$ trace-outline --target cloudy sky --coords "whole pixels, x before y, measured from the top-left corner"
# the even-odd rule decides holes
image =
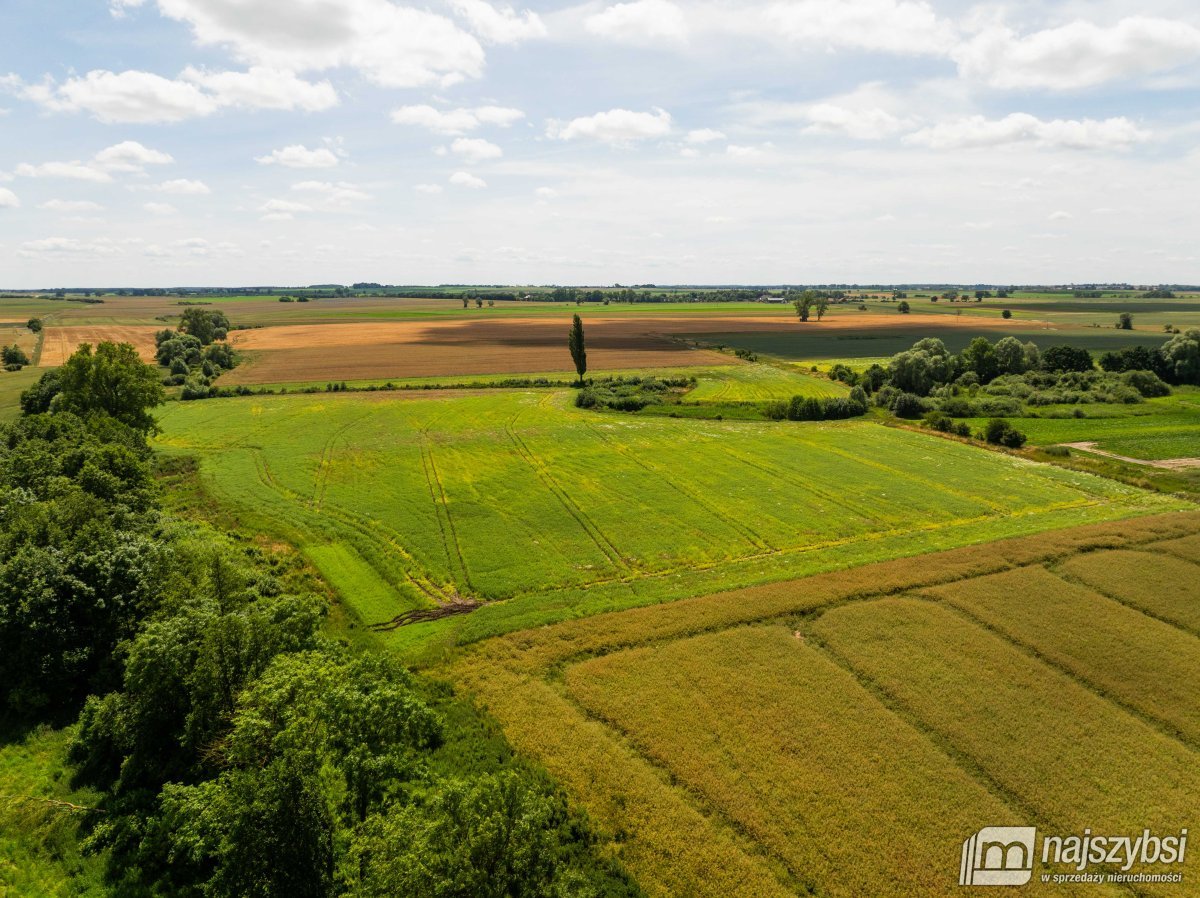
[[[1025,0],[973,3],[956,0],[601,0],[580,5],[536,0],[514,7],[490,0],[5,0],[0,9],[0,286],[296,284],[369,280],[391,283],[557,283],[1070,282],[1075,281],[1200,282],[1200,6],[1193,0]]]

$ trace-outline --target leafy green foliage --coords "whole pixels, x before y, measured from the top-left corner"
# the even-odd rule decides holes
[[[19,370],[20,368],[30,364],[30,359],[24,350],[18,344],[14,344],[0,348],[0,360],[8,370]]]
[[[230,327],[230,323],[224,312],[207,310],[195,307],[190,307],[183,312],[178,330],[199,340],[201,344],[207,346],[215,341],[225,339]]]
[[[1091,354],[1085,349],[1064,344],[1049,347],[1041,353],[1041,369],[1052,372],[1061,372],[1076,371],[1083,372],[1092,370],[1094,366]]]
[[[21,715],[43,714],[78,703],[88,690],[105,688],[115,676],[109,659],[118,643],[132,635],[141,617],[154,606],[165,560],[157,543],[143,535],[152,493],[144,443],[138,433],[101,417],[86,422],[72,414],[28,416],[0,429],[0,614],[0,704]]]
[[[1026,441],[1026,436],[1011,425],[1007,420],[1000,418],[993,418],[987,422],[982,433],[982,438],[989,443],[1010,448],[1020,448]]]
[[[20,397],[21,412],[27,415],[41,414],[50,411],[52,402],[61,390],[61,380],[59,369],[55,368],[45,372],[34,385],[23,391]]]
[[[573,316],[572,325],[568,338],[568,347],[577,373],[581,383],[587,370],[587,360],[584,329],[580,318],[577,314]]]
[[[1174,335],[1161,349],[1167,372],[1167,379],[1174,383],[1196,385],[1200,385],[1200,328],[1192,328],[1180,334]]]
[[[423,805],[395,805],[389,813],[373,816],[357,835],[351,851],[359,874],[348,894],[354,898],[390,898],[401,894],[413,898],[536,898],[553,895],[593,895],[598,893],[584,888],[569,865],[563,862],[564,845],[573,841],[563,799],[545,788],[508,773],[484,777],[472,784],[444,783]]]
[[[59,392],[56,406],[84,417],[98,414],[106,415],[142,433],[154,432],[158,426],[149,411],[164,401],[165,395],[155,370],[141,361],[132,344],[103,342],[94,348],[89,344],[83,344],[59,370]]]

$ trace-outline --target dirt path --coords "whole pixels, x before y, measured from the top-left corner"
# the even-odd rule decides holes
[[[1183,458],[1156,460],[1139,459],[1121,455],[1096,448],[1096,442],[1068,442],[1059,445],[1130,463],[1170,470],[1184,470],[1194,468],[1200,468],[1200,458]]]

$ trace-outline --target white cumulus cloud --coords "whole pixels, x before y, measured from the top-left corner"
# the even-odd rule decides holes
[[[476,176],[469,173],[460,171],[453,174],[449,177],[449,181],[452,185],[475,189],[485,188],[487,186],[486,181]]]
[[[384,0],[157,0],[158,9],[166,16],[188,24],[199,44],[223,46],[248,64],[296,72],[325,70],[342,67],[353,68],[378,85],[402,88],[452,83],[481,75],[486,57],[478,39],[445,15]],[[482,19],[485,14],[474,8],[474,14]]]
[[[422,127],[434,132],[451,135],[464,133],[475,130],[484,125],[509,126],[524,117],[524,113],[519,109],[497,106],[483,106],[472,108],[459,108],[442,111],[428,105],[414,105],[397,108],[391,114],[392,121],[397,124]]]
[[[211,189],[202,181],[189,179],[172,179],[156,185],[153,189],[162,193],[176,195],[206,195],[211,193]]]
[[[100,151],[94,157],[95,163],[108,171],[125,172],[142,172],[147,165],[162,165],[174,163],[173,157],[167,153],[148,148],[136,141],[125,141]]]
[[[27,163],[18,164],[14,172],[21,177],[40,178],[58,178],[89,181],[99,183],[107,183],[112,181],[111,175],[93,165],[77,161],[65,162],[52,161],[35,165]]]
[[[1171,69],[1200,58],[1200,29],[1185,22],[1138,16],[1123,19],[1110,27],[1079,21],[1021,36],[1006,26],[990,26],[956,49],[953,55],[963,76],[984,81],[994,87],[1010,89],[1041,88],[1060,90],[1078,89]]]
[[[662,41],[683,42],[688,39],[688,24],[682,9],[670,0],[634,0],[634,2],[618,3],[586,18],[584,23],[586,30],[597,36],[616,41],[637,44],[652,45]]]
[[[938,16],[932,6],[923,0],[782,0],[769,5],[763,13],[763,21],[769,33],[797,43],[824,48],[842,48],[886,52],[901,55],[944,55],[947,47],[957,39],[957,30],[949,21]]]
[[[355,185],[344,182],[330,182],[311,180],[293,184],[291,190],[315,195],[330,205],[337,206],[344,206],[354,202],[369,200],[372,196]]]
[[[51,199],[40,204],[39,208],[51,211],[73,214],[98,211],[104,209],[101,205],[92,201]]]
[[[992,147],[1010,144],[1027,143],[1039,146],[1075,149],[1123,149],[1149,139],[1151,135],[1124,117],[1101,120],[1043,120],[1027,113],[1013,113],[1001,119],[990,120],[977,115],[937,124],[912,133],[903,139],[907,143],[941,149]]]
[[[651,112],[636,112],[618,108],[590,116],[573,119],[564,126],[552,125],[548,135],[563,140],[590,139],[608,143],[621,144],[639,140],[665,136],[671,131],[672,118],[665,110],[657,109]]]
[[[290,145],[283,148],[274,150],[269,154],[255,158],[258,163],[266,165],[276,164],[291,168],[327,168],[337,166],[339,159],[335,153],[326,148],[309,149],[302,145]]]
[[[258,67],[245,72],[209,72],[192,68],[186,69],[177,80],[137,69],[122,71],[94,70],[81,77],[72,77],[60,84],[48,80],[40,84],[8,83],[8,88],[24,98],[55,112],[87,112],[103,123],[171,123],[210,115],[223,108],[268,109],[318,111],[338,104],[336,92],[328,82],[309,83],[288,72]]]
[[[9,208],[19,208],[21,204],[17,195],[12,191],[6,188],[0,188],[0,209]]]
[[[501,157],[503,153],[501,147],[486,140],[467,138],[458,138],[450,145],[450,151],[455,155],[471,163],[476,163]]]
[[[545,25],[536,13],[528,10],[519,13],[509,6],[496,7],[484,0],[450,0],[451,6],[473,33],[488,43],[511,44],[524,40],[545,37],[547,33]]]

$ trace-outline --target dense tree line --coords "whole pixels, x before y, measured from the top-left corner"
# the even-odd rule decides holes
[[[635,895],[638,891],[614,867],[597,859],[589,834],[546,778],[517,760],[472,708],[381,655],[355,653],[322,628],[327,608],[318,585],[297,557],[265,552],[202,524],[173,518],[161,508],[148,438],[164,391],[154,368],[141,362],[130,345],[84,346],[60,369],[48,373],[22,398],[25,415],[0,429],[0,706],[6,724],[80,719],[71,752],[78,782],[99,789],[104,797],[86,825],[87,847],[108,850],[110,889],[117,895],[223,898],[438,896]]]
[[[835,365],[829,376],[862,389],[876,406],[885,408],[901,418],[926,418],[935,429],[971,436],[968,426],[954,422],[954,418],[993,417],[980,438],[1014,448],[1024,443],[1024,436],[1002,421],[1004,417],[1020,415],[1026,406],[1075,405],[1086,403],[1139,403],[1148,398],[1170,394],[1170,384],[1200,384],[1200,329],[1174,335],[1159,349],[1133,347],[1100,356],[1100,371],[1087,349],[1060,344],[1041,350],[1036,344],[1006,336],[994,344],[983,337],[974,338],[961,353],[951,353],[938,338],[926,338],[892,357],[886,366],[875,364],[858,374],[844,365]]]
[[[164,383],[182,387],[181,399],[211,398],[218,390],[212,383],[223,371],[233,369],[238,363],[238,356],[225,340],[232,326],[224,312],[190,308],[183,313],[177,330],[164,329],[156,333],[156,361],[170,372]]]

